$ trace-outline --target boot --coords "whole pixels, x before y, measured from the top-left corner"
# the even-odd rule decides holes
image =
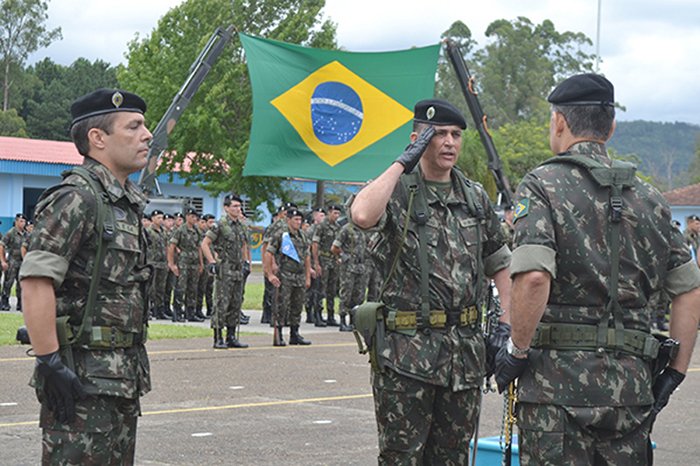
[[[309,345],[312,343],[309,341],[304,339],[299,333],[299,328],[298,326],[295,326],[291,327],[291,328],[289,345]]]
[[[242,325],[248,325],[250,320],[250,316],[245,314],[241,312],[240,323]]]
[[[214,343],[213,348],[216,349],[228,349],[228,345],[224,342],[223,337],[223,333],[222,329],[214,329]]]
[[[328,309],[327,312],[327,318],[326,323],[328,327],[332,326],[337,327],[341,325],[335,320],[334,315],[334,310],[332,309]]]
[[[10,310],[9,297],[6,295],[4,293],[0,299],[0,310],[3,311],[8,311]]]
[[[347,332],[352,331],[352,327],[346,324],[346,318],[343,314],[343,316],[340,316],[340,324],[339,331],[343,332]]]
[[[190,307],[186,308],[186,317],[187,321],[192,322],[203,322],[204,319],[199,318],[195,313],[194,309]]]
[[[209,316],[207,316],[203,314],[202,309],[200,306],[196,311],[195,314],[195,316],[203,321],[212,318]]]
[[[269,309],[263,309],[263,311],[260,324],[261,323],[271,323],[271,313]]]
[[[16,311],[18,312],[22,312],[22,306],[21,291],[17,296],[17,300]]]
[[[306,323],[315,323],[315,318],[314,314],[311,309],[311,308],[307,306],[306,309],[307,318],[306,319]]]
[[[163,311],[164,319],[172,318],[173,317],[173,313],[172,310],[169,305],[165,305],[162,309]]]
[[[321,312],[321,311],[318,307],[315,312],[315,324],[313,324],[317,327],[325,327],[327,326],[326,322],[322,319]]]
[[[231,327],[227,327],[227,331],[226,344],[228,348],[247,348],[249,345],[240,342],[235,336],[235,328]]]
[[[173,306],[172,313],[172,322],[181,322],[180,317],[180,311],[178,307],[177,306]]]
[[[286,344],[283,338],[283,328],[282,326],[278,326],[276,331],[273,337],[273,346],[286,346]]]

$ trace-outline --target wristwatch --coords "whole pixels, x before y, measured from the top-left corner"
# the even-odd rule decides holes
[[[520,349],[515,346],[511,337],[507,340],[506,349],[509,354],[514,356],[519,357],[527,356],[532,348],[528,347],[524,349]]]

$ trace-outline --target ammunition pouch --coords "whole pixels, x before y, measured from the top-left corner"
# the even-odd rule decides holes
[[[658,339],[646,332],[627,329],[622,330],[623,342],[616,341],[616,328],[603,329],[607,332],[603,337],[603,343],[599,337],[599,326],[592,324],[539,323],[531,344],[531,348],[541,348],[561,350],[573,350],[594,351],[601,356],[606,352],[618,352],[643,358],[650,361],[658,357],[660,344]]]
[[[326,258],[331,259],[337,259],[337,256],[331,252],[323,251],[319,251],[319,255]]]
[[[363,304],[355,307],[351,311],[353,326],[353,333],[357,342],[360,354],[369,354],[370,363],[375,373],[384,373],[384,367],[379,358],[385,339],[385,323],[383,310],[385,304],[376,302],[367,302]]]
[[[479,312],[476,306],[472,306],[458,311],[430,310],[429,321],[424,327],[437,328],[444,328],[448,326],[458,326],[462,327],[475,326],[480,320]],[[407,330],[414,330],[422,327],[419,321],[422,317],[421,312],[409,311],[401,311],[386,307],[386,329],[394,331]]]

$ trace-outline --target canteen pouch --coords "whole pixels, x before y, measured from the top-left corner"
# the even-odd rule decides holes
[[[56,318],[57,335],[59,344],[59,350],[62,362],[72,371],[75,372],[75,366],[71,342],[74,337],[72,328],[69,322],[70,316],[62,316]]]
[[[369,354],[370,362],[373,370],[377,373],[384,373],[384,364],[380,362],[379,355],[384,344],[385,332],[386,331],[383,312],[384,304],[376,302],[367,302],[363,304],[355,307],[351,310],[353,325],[353,333],[357,342],[360,354]]]

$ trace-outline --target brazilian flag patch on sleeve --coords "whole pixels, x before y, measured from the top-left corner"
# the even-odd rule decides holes
[[[514,222],[520,218],[527,216],[529,212],[529,208],[530,200],[529,198],[525,198],[518,202],[515,207],[514,212]]]

